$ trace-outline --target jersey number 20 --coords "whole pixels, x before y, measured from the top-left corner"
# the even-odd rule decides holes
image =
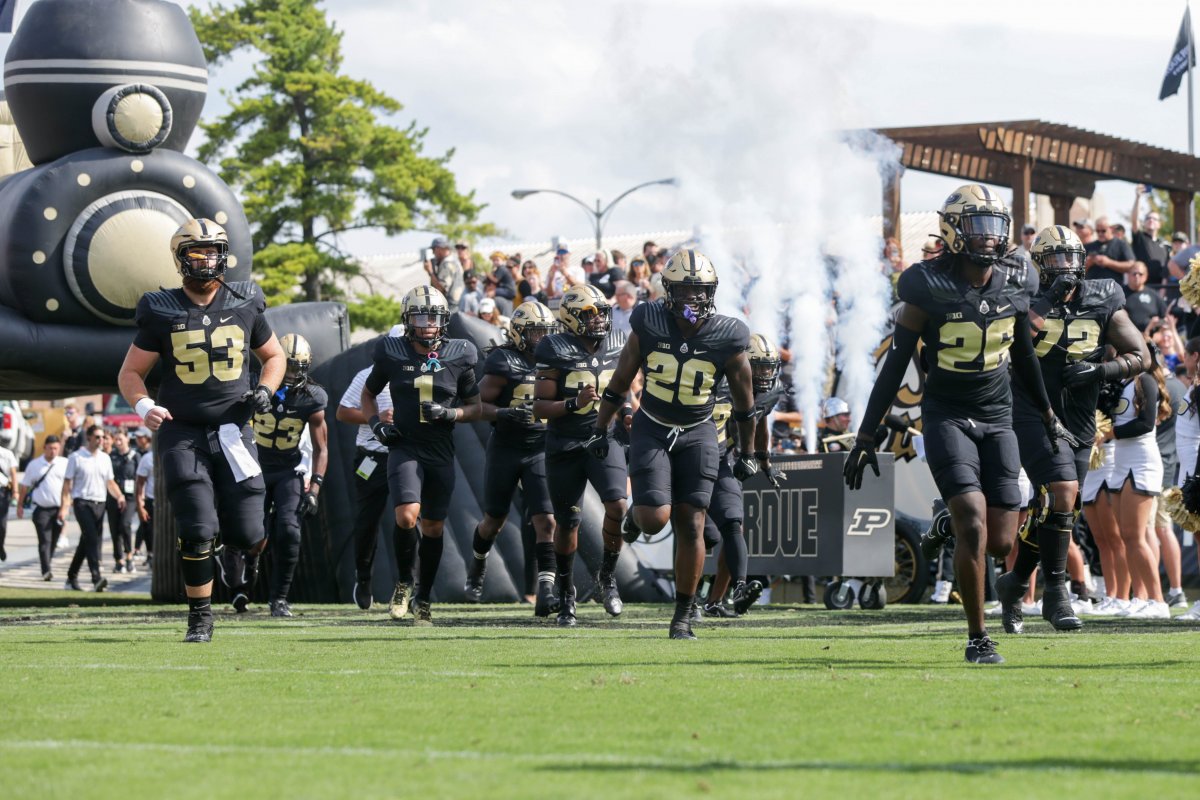
[[[699,359],[689,359],[681,363],[675,356],[654,350],[647,357],[645,363],[645,390],[658,399],[671,404],[677,396],[679,403],[685,406],[700,406],[708,401],[715,382],[717,368],[711,362]]]

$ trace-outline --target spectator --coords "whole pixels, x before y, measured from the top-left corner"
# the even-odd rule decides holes
[[[1191,260],[1200,252],[1200,247],[1188,244],[1186,234],[1177,233],[1173,238],[1173,247],[1178,244],[1178,248],[1168,261],[1168,271],[1172,280],[1176,282],[1183,279],[1189,273]]]
[[[829,453],[849,451],[853,445],[853,434],[850,430],[851,419],[849,405],[843,400],[836,397],[830,397],[823,403],[824,432],[819,445],[819,451]]]
[[[490,298],[485,298],[480,302],[479,315],[480,319],[491,324],[502,331],[507,331],[509,323],[509,318],[500,314],[499,310],[494,299]]]
[[[1072,225],[1085,247],[1096,239],[1094,224],[1090,218],[1084,218],[1073,221]]]
[[[78,580],[79,571],[85,559],[91,575],[94,592],[102,592],[108,586],[100,571],[100,557],[103,517],[107,496],[112,496],[123,510],[124,497],[114,480],[111,460],[101,449],[104,432],[100,426],[92,425],[86,431],[87,445],[71,455],[65,471],[58,517],[60,524],[65,524],[68,501],[72,505],[76,520],[80,527],[80,539],[68,570],[66,589],[81,590]]]
[[[521,302],[533,299],[546,305],[549,298],[547,292],[543,286],[540,271],[534,261],[528,260],[521,267],[522,279],[518,287]]]
[[[667,251],[658,251],[650,263],[651,274],[655,274],[660,273],[666,266],[668,259]]]
[[[62,487],[68,460],[62,457],[62,443],[58,436],[50,435],[44,440],[43,454],[29,463],[21,479],[17,508],[17,519],[23,518],[27,499],[32,509],[32,520],[38,540],[39,556],[44,581],[52,581],[51,560],[58,545],[63,526],[60,522],[58,514],[62,496]]]
[[[1175,256],[1182,250],[1189,246],[1188,234],[1181,231],[1177,231],[1172,235],[1171,246],[1171,257]]]
[[[484,297],[484,293],[479,286],[478,276],[473,272],[464,275],[464,289],[460,299],[458,310],[464,314],[478,316],[480,304]]]
[[[446,297],[451,313],[458,310],[460,300],[464,290],[464,270],[458,259],[451,255],[448,239],[439,236],[433,239],[431,245],[433,259],[424,261],[423,265],[432,285]]]
[[[1037,235],[1037,229],[1032,225],[1023,225],[1021,233],[1021,244],[1018,249],[1024,254],[1028,260],[1031,256],[1032,247]]]
[[[653,241],[647,241],[643,243],[642,254],[648,265],[652,265],[659,253],[659,246]]]
[[[589,278],[590,283],[600,290],[606,297],[611,299],[614,295],[616,283],[625,280],[625,274],[622,269],[610,264],[608,251],[600,250],[595,253],[594,257],[593,270]]]
[[[646,299],[649,295],[650,285],[649,285],[651,273],[648,264],[644,258],[639,257],[632,260],[627,276],[627,280],[635,285],[639,291],[641,299]]]
[[[1157,291],[1146,288],[1148,270],[1145,264],[1139,261],[1126,275],[1126,293],[1125,308],[1130,319],[1140,332],[1146,333],[1151,326],[1166,317],[1166,303]]]
[[[113,547],[116,573],[136,571],[133,554],[133,524],[137,515],[136,494],[136,474],[139,458],[138,453],[130,448],[128,435],[122,429],[110,434],[112,446],[109,456],[112,466],[115,482],[124,497],[123,507],[112,497],[107,498],[105,511]]]
[[[1096,240],[1085,244],[1085,264],[1088,268],[1085,277],[1089,279],[1111,279],[1122,285],[1124,275],[1134,268],[1135,260],[1132,249],[1127,241],[1114,238],[1111,226],[1104,216],[1096,220],[1095,228]]]
[[[922,246],[922,260],[930,260],[935,258],[942,253],[944,245],[943,241],[939,237],[929,236]]]
[[[884,241],[882,270],[889,278],[892,288],[892,303],[898,302],[897,284],[900,276],[907,265],[904,262],[902,249],[899,241],[893,237],[889,237]]]
[[[587,280],[584,270],[579,267],[571,265],[569,249],[565,245],[561,245],[558,249],[550,270],[546,278],[548,297],[557,298],[562,296],[566,289],[582,284]]]
[[[477,271],[468,243],[459,241],[455,245],[456,256],[462,268],[464,274]]]
[[[1123,224],[1118,223],[1110,225],[1111,230],[1114,238],[1123,241],[1127,241],[1126,236],[1126,230]]]
[[[495,297],[506,299],[511,303],[517,295],[517,287],[507,265],[508,258],[501,251],[496,251],[491,254],[492,270],[491,274],[486,277],[487,282],[495,287]]]
[[[627,274],[628,270],[628,257],[621,251],[615,249],[611,251],[611,266],[612,266],[620,270],[623,274]]]
[[[67,405],[64,409],[64,414],[66,425],[62,438],[64,454],[68,455],[86,444],[85,423],[85,418],[74,405]]]
[[[1139,225],[1137,214],[1141,198],[1145,193],[1145,186],[1138,185],[1131,222],[1132,234],[1131,246],[1136,259],[1145,264],[1148,273],[1147,282],[1156,288],[1166,281],[1166,264],[1171,252],[1167,244],[1158,237],[1161,227],[1161,218],[1157,211],[1152,210],[1146,214]]]
[[[17,484],[18,477],[17,470],[19,461],[12,451],[0,445],[0,562],[7,561],[5,546],[8,512],[11,503],[12,493]]]
[[[152,434],[147,427],[141,426],[131,431],[138,457],[137,482],[135,490],[139,489],[144,481],[148,483],[143,494],[137,494],[139,516],[141,520],[134,542],[135,556],[140,556],[142,544],[146,544],[146,559],[143,565],[150,566],[154,543],[152,518],[154,493],[153,484],[153,456],[151,448]],[[150,501],[144,505],[146,513],[143,513],[143,501]],[[145,475],[146,481],[142,480]]]
[[[638,290],[631,282],[622,280],[616,283],[614,293],[615,305],[612,311],[612,330],[617,331],[623,331],[628,335],[631,331],[630,319],[632,312],[638,303]]]
[[[1171,325],[1156,323],[1149,328],[1149,339],[1157,345],[1160,352],[1160,360],[1166,372],[1173,372],[1183,361],[1183,353],[1177,333]]]

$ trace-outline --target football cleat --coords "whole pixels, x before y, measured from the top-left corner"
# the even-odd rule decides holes
[[[389,611],[390,615],[393,620],[400,620],[404,618],[408,612],[411,599],[412,599],[412,585],[407,583],[399,582],[396,586],[389,605]]]
[[[577,625],[576,612],[576,596],[573,587],[570,591],[559,591],[559,609],[557,615],[557,624],[561,627],[573,627]]]
[[[997,651],[995,642],[985,634],[977,639],[969,639],[965,654],[965,660],[970,663],[983,664],[1004,664],[1004,659]]]
[[[293,617],[293,614],[287,601],[282,599],[269,601],[270,613],[271,617]]]
[[[414,625],[420,627],[427,627],[433,625],[431,613],[431,604],[425,601],[415,600],[412,605],[414,620]]]
[[[352,591],[353,600],[361,610],[369,610],[373,604],[373,594],[371,590],[371,581],[369,579],[356,581]]]
[[[246,594],[240,592],[235,595],[231,601],[231,605],[238,614],[246,613],[248,608],[249,599]]]
[[[735,618],[738,616],[735,611],[720,603],[710,603],[704,605],[704,616],[716,618]]]
[[[764,589],[763,584],[757,580],[752,580],[747,583],[739,581],[735,586],[731,598],[733,609],[738,616],[744,615],[759,599]]]
[[[1013,572],[1007,572],[997,578],[995,584],[996,594],[1000,601],[1002,621],[1005,632],[1011,634],[1019,634],[1023,632],[1023,612],[1022,601],[1028,589],[1028,584],[1019,584]]]
[[[1044,619],[1052,624],[1057,631],[1073,631],[1080,630],[1083,626],[1072,605],[1066,586],[1060,585],[1056,587],[1047,587],[1043,593],[1041,614]]]
[[[703,610],[701,601],[698,594],[693,596],[689,611],[688,619],[690,623],[703,622]]]
[[[669,629],[669,638],[673,640],[693,640],[697,639],[691,628],[689,620],[685,619],[681,620],[673,620]]]
[[[534,612],[537,617],[546,617],[557,612],[559,604],[557,596],[555,595],[553,583],[547,581],[538,583]]]
[[[487,569],[487,560],[474,557],[469,565],[464,590],[466,601],[472,603],[480,603],[482,595],[484,580]]]
[[[944,501],[939,498],[933,501],[932,518],[930,526],[921,536],[919,545],[924,556],[929,560],[935,559],[943,546],[953,538],[949,512]]]
[[[208,616],[195,615],[189,614],[188,621],[188,628],[183,641],[186,643],[206,643],[211,642],[213,630],[213,625],[212,618]]]
[[[610,573],[606,574],[597,575],[597,601],[603,604],[607,613],[613,617],[617,617],[623,612],[623,603],[619,594],[614,574]]]

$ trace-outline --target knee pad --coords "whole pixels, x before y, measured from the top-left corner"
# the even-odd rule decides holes
[[[1078,512],[1070,511],[1051,511],[1046,515],[1042,525],[1047,528],[1069,532],[1073,529],[1077,516]]]
[[[213,540],[193,541],[180,538],[177,542],[185,584],[189,586],[203,586],[214,579],[213,553]]]
[[[565,532],[576,529],[580,526],[582,519],[582,513],[580,508],[574,506],[564,513],[555,512],[554,517],[559,529]]]
[[[721,527],[720,532],[723,538],[733,538],[742,535],[742,528],[743,522],[735,520],[727,523]]]

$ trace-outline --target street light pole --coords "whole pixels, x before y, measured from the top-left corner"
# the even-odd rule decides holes
[[[593,225],[597,251],[602,249],[602,233],[604,224],[618,202],[634,192],[642,188],[655,185],[665,185],[676,186],[678,181],[674,178],[668,178],[641,183],[625,191],[619,195],[606,206],[602,206],[602,200],[597,198],[594,210],[587,204],[575,196],[559,190],[551,189],[518,189],[511,192],[513,198],[521,200],[533,194],[542,193],[555,194],[570,200],[578,205],[586,211]]]

